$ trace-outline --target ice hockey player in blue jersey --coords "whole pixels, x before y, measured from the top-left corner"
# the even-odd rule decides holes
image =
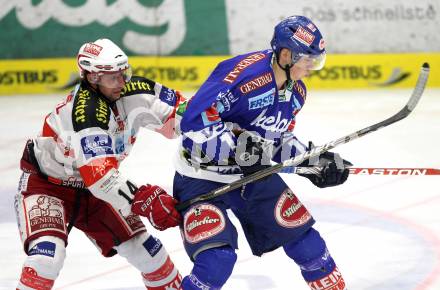
[[[182,202],[208,192],[268,166],[271,161],[280,162],[308,150],[293,134],[296,116],[304,104],[306,97],[306,88],[301,79],[312,71],[321,69],[325,62],[325,45],[320,31],[308,18],[301,16],[291,16],[276,25],[271,43],[272,49],[254,52],[234,57],[220,63],[190,101],[181,123],[182,141],[176,161],[176,173],[174,179],[174,197]],[[345,289],[345,283],[320,234],[313,228],[314,220],[310,213],[279,175],[275,174],[211,200],[198,203],[182,211],[184,219],[181,229],[186,251],[194,264],[191,273],[183,279],[182,287],[186,290],[207,289],[221,289],[230,276],[237,258],[235,251],[237,247],[237,231],[226,214],[226,209],[231,209],[240,222],[253,254],[258,256],[282,247],[287,255],[298,265],[305,280],[311,289]],[[336,186],[346,181],[348,174],[347,169],[336,166],[335,154],[326,153],[318,160],[322,170],[320,175],[303,175],[319,187]]]

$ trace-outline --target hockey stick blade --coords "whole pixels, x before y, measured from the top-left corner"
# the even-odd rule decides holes
[[[347,167],[351,175],[384,175],[405,176],[436,175],[440,175],[440,169],[434,168],[384,168],[370,167],[366,168],[352,167]],[[316,167],[313,166],[309,167],[286,167],[281,170],[280,173],[295,174],[320,174],[322,167]]]
[[[350,174],[357,175],[382,175],[405,176],[410,176],[431,175],[440,175],[440,169],[434,168],[349,168]]]
[[[401,120],[408,116],[414,109],[418,103],[426,86],[429,74],[429,63],[424,63],[421,68],[417,81],[410,98],[405,106],[398,112],[394,115],[380,122],[330,142],[320,146],[315,147],[293,158],[256,172],[231,183],[227,184],[209,192],[188,200],[187,200],[175,206],[177,210],[182,211],[195,203],[213,199],[226,193],[272,174],[280,172],[284,167],[291,166],[295,166],[311,158],[316,157],[342,144],[344,144],[356,139]]]

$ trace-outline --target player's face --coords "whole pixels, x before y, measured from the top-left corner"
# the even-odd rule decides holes
[[[100,80],[98,84],[101,92],[111,101],[115,101],[120,98],[121,92],[125,85],[125,81],[123,77],[120,73],[116,73],[112,74],[104,74],[100,76]]]
[[[323,54],[316,56],[309,56],[305,55],[300,57],[298,61],[296,61],[294,65],[291,69],[290,71],[292,80],[297,80],[301,79],[310,75],[313,70],[319,70],[323,67],[325,63],[326,55],[324,52]]]
[[[111,101],[115,101],[119,99],[122,91],[126,83],[130,80],[131,76],[131,70],[127,69],[123,71],[104,73],[99,73],[97,80],[94,84],[98,85],[101,92],[105,96]]]
[[[295,64],[290,70],[290,76],[292,80],[299,80],[310,75],[311,74],[311,70],[306,67],[298,66]]]

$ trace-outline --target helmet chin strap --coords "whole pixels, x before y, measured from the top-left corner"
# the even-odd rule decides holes
[[[290,73],[290,69],[295,65],[293,64],[286,64],[286,66],[281,68],[284,70],[284,71],[286,75],[287,82],[291,81]]]
[[[288,64],[287,64],[284,66],[281,65],[279,61],[279,55],[276,56],[276,61],[279,67],[285,72],[286,76],[286,80],[288,83],[291,79],[290,74],[290,70],[294,65],[294,63]]]

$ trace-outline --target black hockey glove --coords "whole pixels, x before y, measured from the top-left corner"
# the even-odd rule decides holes
[[[341,158],[339,154],[331,152],[325,152],[318,157],[320,158],[314,158],[310,160],[307,160],[297,166],[300,167],[306,167],[313,166],[321,169],[320,170],[319,174],[298,174],[307,178],[316,186],[320,188],[335,186],[342,184],[348,179],[349,171],[347,167],[352,166],[352,163],[348,161]],[[309,149],[313,147],[312,143],[309,144]]]
[[[250,135],[246,132],[243,132],[238,139],[236,153],[236,162],[242,170],[243,176],[247,176],[271,166],[270,165],[270,158],[266,154],[263,149],[263,142],[262,138],[254,137]]]

